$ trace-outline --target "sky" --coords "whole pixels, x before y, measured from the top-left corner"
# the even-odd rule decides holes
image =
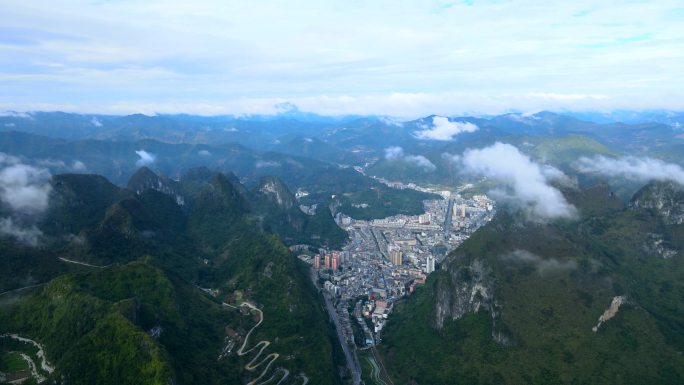
[[[333,1],[269,0],[173,1],[119,0],[61,1],[3,0],[0,16],[0,110],[57,110],[90,113],[189,113],[206,115],[229,114],[274,114],[284,102],[294,103],[300,110],[328,115],[369,114],[413,118],[433,114],[456,116],[551,110],[596,111],[661,109],[684,110],[684,1],[584,1],[448,1],[444,0],[402,1]]]

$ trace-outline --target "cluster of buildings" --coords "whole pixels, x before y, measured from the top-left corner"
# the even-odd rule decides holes
[[[340,252],[336,251],[327,252],[322,249],[320,254],[316,254],[313,259],[313,265],[316,270],[322,270],[320,269],[336,271],[340,268],[341,264],[346,263],[349,258],[349,252],[345,251]]]
[[[467,198],[447,192],[441,195],[446,199],[424,201],[424,213],[414,216],[401,215],[369,221],[357,220],[343,214],[336,215],[336,222],[350,234],[350,242],[340,251],[322,250],[311,258],[305,258],[314,268],[326,291],[337,300],[345,304],[355,304],[353,315],[364,334],[364,344],[374,344],[381,340],[382,331],[387,323],[395,301],[413,292],[417,285],[425,283],[428,275],[436,270],[446,255],[471,235],[475,230],[489,221],[494,216],[494,206],[492,201],[483,194]]]

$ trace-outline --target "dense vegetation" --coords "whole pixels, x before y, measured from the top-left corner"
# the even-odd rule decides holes
[[[632,384],[655,383],[681,383],[684,379],[684,359],[681,355],[684,345],[684,306],[681,301],[684,291],[684,266],[682,262],[682,225],[666,225],[657,211],[624,206],[603,188],[594,188],[571,197],[583,213],[580,222],[559,222],[547,224],[521,223],[521,218],[502,213],[449,256],[445,269],[430,277],[426,286],[414,296],[398,305],[390,320],[382,348],[388,368],[398,383],[444,384],[457,383],[510,384],[525,383],[551,384],[618,383]],[[434,324],[440,293],[455,293],[456,287],[468,283],[473,273],[471,262],[480,260],[486,268],[493,299],[478,312],[465,314],[454,320],[448,319],[441,328]],[[595,333],[593,328],[613,297],[626,294],[628,302]],[[654,249],[647,249],[654,237],[661,237],[667,247],[680,251],[676,256],[665,258]],[[524,250],[538,257],[514,258],[515,250]]]
[[[335,199],[339,206],[337,210],[356,219],[368,220],[385,218],[389,216],[401,214],[406,215],[418,215],[424,213],[423,204],[423,200],[434,199],[440,199],[437,195],[425,193],[409,189],[401,190],[394,189],[386,186],[379,186],[353,193],[343,194]]]
[[[333,342],[334,335],[312,286],[306,269],[275,236],[262,232],[246,189],[230,176],[197,170],[180,182],[179,191],[186,194],[184,206],[179,206],[175,196],[150,188],[134,191],[118,188],[96,175],[63,175],[54,177],[50,208],[44,217],[45,244],[29,259],[19,259],[33,251],[7,240],[2,241],[4,274],[15,277],[5,283],[8,289],[56,277],[44,285],[0,297],[0,333],[16,333],[44,344],[48,358],[57,369],[50,377],[76,384],[167,383],[190,384],[239,383],[255,375],[243,368],[253,355],[238,357],[234,353],[218,361],[228,326],[243,335],[257,322],[247,314],[221,305],[221,301],[234,301],[236,295],[259,306],[264,313],[264,324],[255,331],[253,338],[271,341],[268,351],[282,355],[273,368],[289,369],[293,375],[304,373],[313,383],[339,384],[338,366],[344,361]],[[102,268],[64,263],[57,256],[107,266]],[[198,287],[213,288],[218,295],[214,298],[206,295]],[[33,263],[42,260],[46,262],[44,266]]]

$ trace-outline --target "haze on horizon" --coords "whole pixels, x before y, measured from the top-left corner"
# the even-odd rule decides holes
[[[610,0],[598,4],[592,1],[561,2],[503,1],[340,1],[330,2],[269,0],[256,2],[195,1],[56,1],[5,1],[0,19],[0,110],[56,110],[92,113],[274,114],[284,102],[295,104],[300,110],[328,115],[367,114],[413,117],[435,114],[493,114],[511,111],[653,109],[684,110],[684,3],[675,0],[647,1]]]

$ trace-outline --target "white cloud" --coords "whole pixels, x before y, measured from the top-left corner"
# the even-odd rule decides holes
[[[421,155],[408,155],[403,158],[404,161],[415,165],[427,171],[435,171],[436,167],[430,160],[425,157]]]
[[[281,165],[280,163],[273,161],[266,161],[260,160],[256,162],[256,167],[259,168],[276,167],[280,167]]]
[[[388,160],[394,160],[402,158],[404,156],[404,152],[402,147],[396,146],[392,146],[385,149],[385,158]]]
[[[35,225],[28,227],[22,227],[14,223],[13,219],[9,217],[5,218],[0,218],[0,235],[8,236],[14,238],[20,242],[24,243],[30,246],[37,246],[38,243],[43,234]]]
[[[87,168],[85,164],[79,160],[74,160],[69,166],[64,160],[44,159],[37,159],[34,163],[41,167],[50,168],[54,172],[74,171],[78,172],[85,171]]]
[[[202,150],[198,151],[198,154],[202,156],[210,156],[211,154],[211,152],[207,150]]]
[[[38,103],[33,100],[24,102],[0,100],[0,108],[12,108],[25,110],[56,111],[87,113],[129,114],[140,113],[151,115],[158,113],[172,114],[181,112],[207,116],[216,115],[274,115],[278,113],[276,105],[285,101],[296,104],[300,111],[334,116],[345,115],[386,115],[401,119],[414,119],[433,114],[448,115],[488,115],[519,111],[538,112],[543,110],[556,111],[601,111],[606,112],[618,109],[645,110],[654,109],[684,110],[684,97],[674,93],[651,95],[613,95],[587,94],[578,95],[533,93],[438,92],[350,94],[340,96],[314,95],[271,98],[265,97],[227,97],[223,100],[190,99],[169,101],[161,96],[153,101],[140,99],[100,103]],[[236,128],[223,128],[227,132],[238,132]],[[575,96],[566,98],[562,96]]]
[[[136,161],[136,165],[139,167],[146,166],[148,166],[155,162],[157,156],[144,150],[139,150],[134,152],[141,158]]]
[[[66,166],[65,162],[61,160],[45,159],[39,159],[34,163],[42,167],[53,168],[66,168]]]
[[[97,117],[93,117],[91,120],[91,124],[95,127],[102,127],[102,123]]]
[[[432,140],[447,141],[454,139],[455,136],[464,133],[471,133],[477,131],[479,127],[477,125],[467,122],[451,122],[448,118],[435,116],[432,121],[432,128],[428,128],[423,130],[414,132],[415,136],[420,139]]]
[[[544,275],[547,273],[566,270],[573,270],[577,268],[576,262],[572,260],[563,261],[553,258],[543,258],[526,250],[515,250],[508,254],[501,256],[502,260],[516,263],[529,264],[534,265],[540,275]]]
[[[11,165],[20,163],[20,159],[17,157],[1,152],[0,153],[0,166]]]
[[[382,116],[378,118],[381,122],[389,126],[401,127],[405,124],[401,121],[396,119],[396,118],[386,116]]]
[[[460,164],[461,160],[461,156],[457,154],[453,154],[446,152],[441,154],[441,156],[443,160],[451,164],[455,165]]]
[[[385,149],[385,159],[392,161],[399,161],[411,164],[418,167],[431,172],[436,170],[436,166],[428,159],[421,155],[406,155],[404,152],[402,147],[396,146],[392,146]]]
[[[13,157],[9,157],[11,162],[4,166],[0,170],[0,200],[16,211],[30,214],[43,212],[48,206],[51,188],[48,182],[50,176],[47,170],[34,167],[19,163],[10,163],[14,161]],[[0,156],[0,159],[7,159],[7,156]]]
[[[616,159],[599,156],[592,158],[582,157],[576,162],[575,166],[580,172],[597,174],[607,176],[624,178],[641,182],[652,180],[672,181],[684,186],[684,169],[679,165],[665,162],[661,160],[648,157],[637,157],[629,156]]]
[[[509,191],[493,191],[501,199],[505,199],[524,209],[532,219],[539,219],[543,220],[563,217],[570,218],[576,215],[575,207],[568,203],[562,193],[556,188],[550,185],[550,181],[567,178],[561,171],[549,166],[544,166],[534,162],[515,147],[509,144],[497,142],[493,145],[482,149],[470,149],[464,152],[462,160],[464,172],[488,178],[503,184]]]
[[[87,167],[83,162],[79,160],[74,160],[71,167],[73,171],[84,171],[88,168]]]
[[[433,114],[489,113],[493,111],[590,108],[683,108],[684,43],[681,32],[681,0],[649,2],[624,0],[525,2],[478,1],[470,6],[458,1],[450,7],[435,1],[339,3],[271,0],[247,2],[211,0],[191,2],[147,1],[76,1],[49,7],[37,0],[8,0],[3,3],[3,14],[12,26],[3,30],[3,61],[0,65],[0,81],[9,91],[0,96],[9,109],[55,109],[86,112],[131,112],[248,113],[278,110],[273,106],[290,101],[302,110],[331,114],[364,113],[409,117]]]
[[[36,246],[43,233],[34,225],[27,225],[35,220],[37,215],[42,213],[48,208],[51,189],[49,182],[50,174],[46,169],[39,168],[21,163],[19,158],[0,152],[0,202],[10,209],[9,217],[0,218],[0,235],[11,237],[30,246]],[[18,222],[16,218],[21,218]]]
[[[0,111],[0,116],[3,117],[12,117],[16,118],[33,119],[33,118],[30,112],[24,112],[12,111],[8,110],[6,111]]]

